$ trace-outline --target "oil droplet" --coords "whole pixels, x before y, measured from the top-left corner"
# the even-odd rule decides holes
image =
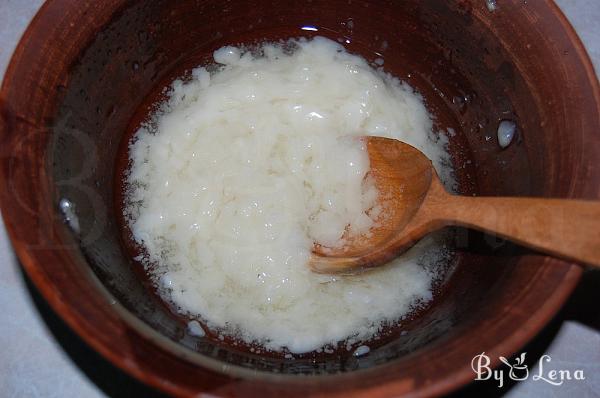
[[[486,0],[486,5],[489,11],[492,12],[496,10],[497,9],[497,5],[496,0]]]
[[[505,148],[509,146],[513,139],[516,132],[516,125],[514,121],[508,120],[502,120],[499,124],[497,132],[498,138],[498,142],[501,148]]]
[[[457,108],[459,112],[463,113],[466,108],[469,98],[466,96],[461,96],[463,95],[459,96],[455,96],[452,98],[452,102]]]
[[[365,345],[361,345],[354,351],[353,356],[358,357],[364,356],[370,352],[370,347],[369,347]]]
[[[79,221],[75,212],[75,206],[72,202],[65,198],[62,198],[59,203],[60,210],[63,215],[65,223],[70,227],[72,231],[78,234],[80,231],[80,226]]]
[[[193,321],[188,322],[187,327],[189,333],[194,336],[199,337],[204,337],[206,334],[204,330],[199,322],[195,320],[191,320]]]
[[[347,26],[351,31],[354,27],[354,23],[352,18],[349,18],[347,24]]]

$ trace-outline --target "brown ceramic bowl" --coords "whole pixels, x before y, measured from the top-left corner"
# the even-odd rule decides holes
[[[315,34],[300,27],[316,26],[320,35],[349,42],[348,48],[370,59],[384,57],[386,69],[420,89],[440,129],[454,128],[451,149],[462,192],[484,195],[530,195],[546,197],[599,198],[600,181],[600,94],[595,73],[578,37],[552,1],[501,1],[497,10],[490,13],[483,0],[415,0],[209,1],[48,0],[25,33],[8,68],[0,95],[2,155],[0,173],[3,218],[24,269],[55,311],[90,345],[117,366],[146,383],[178,396],[205,392],[218,395],[262,394],[287,396],[313,394],[386,396],[397,395],[426,396],[448,392],[474,379],[470,364],[474,355],[485,351],[496,366],[498,355],[510,356],[531,339],[558,310],[580,277],[581,267],[536,254],[480,234],[457,231],[457,269],[437,291],[432,305],[409,320],[361,359],[342,352],[327,356],[309,355],[294,360],[254,354],[207,338],[199,339],[187,334],[184,323],[171,315],[138,275],[121,241],[115,205],[119,187],[118,168],[123,162],[122,142],[144,115],[159,89],[187,68],[203,62],[212,51],[225,43],[244,43]],[[497,145],[496,128],[500,119],[513,119],[519,126],[517,139],[504,151]],[[62,197],[73,202],[80,227],[79,235],[68,228],[58,207]]]

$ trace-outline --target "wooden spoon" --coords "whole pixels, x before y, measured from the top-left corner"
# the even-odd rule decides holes
[[[416,148],[396,140],[379,137],[362,137],[366,144],[371,164],[369,178],[373,178],[379,193],[380,216],[368,235],[351,238],[344,247],[332,248],[315,245],[309,264],[312,270],[321,273],[352,273],[384,264],[408,249],[426,235],[445,226],[456,225],[472,228],[498,235],[527,247],[558,257],[600,267],[600,202],[580,200],[500,197],[468,197],[449,194],[442,185],[429,159]]]

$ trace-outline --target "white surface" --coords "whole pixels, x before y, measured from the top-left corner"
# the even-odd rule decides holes
[[[0,333],[0,397],[103,397],[99,389],[85,377],[56,343],[38,314],[26,289],[4,229],[0,228]],[[566,321],[552,343],[545,352],[551,356],[553,369],[583,369],[586,376],[585,382],[576,381],[566,382],[563,386],[555,387],[549,384],[531,381],[523,382],[514,387],[508,395],[512,397],[600,397],[600,333],[576,322]],[[3,75],[10,56],[20,36],[42,1],[38,0],[0,0],[0,75]],[[594,61],[597,71],[600,66],[600,0],[557,0],[578,31]],[[503,0],[498,0],[500,7]]]
[[[102,397],[100,390],[85,377],[56,342],[40,317],[25,286],[19,267],[2,224],[0,228],[0,312],[0,397],[6,398],[17,397]],[[43,1],[39,0],[0,0],[0,76],[3,76],[11,55],[23,31]]]

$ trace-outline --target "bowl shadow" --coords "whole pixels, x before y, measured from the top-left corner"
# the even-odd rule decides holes
[[[151,398],[163,398],[167,396],[133,378],[113,365],[90,347],[75,333],[62,320],[50,307],[37,290],[25,273],[20,269],[23,280],[36,309],[52,336],[76,366],[84,373],[87,378],[109,397],[119,398],[124,397],[141,396]],[[584,274],[574,293],[561,310],[536,338],[519,351],[528,353],[526,364],[531,369],[539,360],[540,356],[544,354],[553,341],[565,321],[574,321],[580,323],[600,332],[600,315],[590,303],[600,302],[600,290],[596,288],[600,285],[600,270],[587,270]],[[502,388],[498,388],[496,380],[474,381],[449,396],[453,398],[468,396],[502,397],[520,382],[508,379]],[[512,357],[509,362],[514,362]]]

